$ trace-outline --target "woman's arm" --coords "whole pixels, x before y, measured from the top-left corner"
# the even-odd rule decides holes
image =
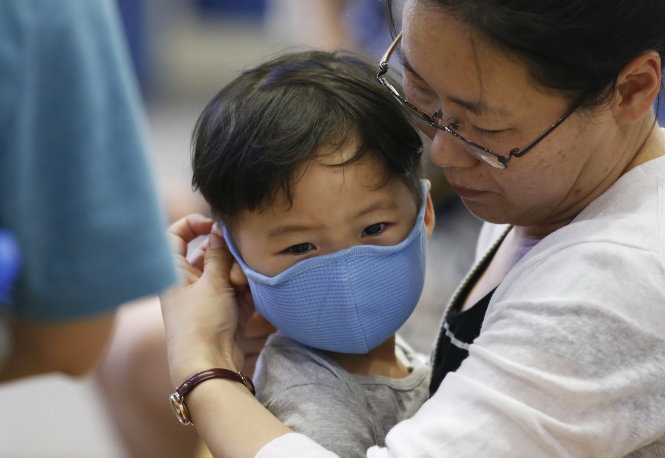
[[[665,344],[660,307],[664,302],[662,257],[630,245],[601,242],[572,245],[564,243],[529,254],[497,291],[496,302],[485,320],[483,331],[458,371],[448,375],[437,392],[411,418],[396,425],[386,436],[386,448],[371,447],[368,457],[450,456],[463,457],[490,456],[623,456],[646,444],[656,443],[663,434]],[[197,371],[214,367],[239,368],[243,353],[232,337],[241,314],[229,283],[231,258],[220,236],[215,233],[201,273],[183,266],[192,281],[165,296],[163,306],[173,384],[178,384]],[[261,457],[325,456],[325,450],[301,435],[293,434],[268,412],[237,382],[215,379],[199,385],[187,400],[197,429],[216,456],[252,456],[259,451]],[[177,255],[182,258],[188,239],[186,220],[172,228],[172,235],[181,248]],[[190,229],[191,235],[207,233],[213,224],[208,222],[207,228]]]
[[[245,338],[242,345],[238,344],[237,331],[242,329],[251,311],[248,306],[237,301],[236,292],[230,282],[233,260],[219,231],[213,228],[213,222],[199,215],[190,215],[173,224],[169,231],[178,269],[181,275],[181,284],[161,296],[162,311],[166,330],[168,356],[172,382],[175,388],[195,373],[212,368],[224,368],[236,371],[241,368],[248,345]],[[197,430],[215,456],[244,457],[254,456],[268,442],[291,431],[261,405],[242,383],[222,379],[212,379],[199,384],[185,399]],[[201,270],[193,266],[185,260],[188,243],[199,236],[211,234]]]
[[[52,372],[60,372],[73,376],[83,375],[96,365],[106,348],[113,329],[114,313],[110,312],[101,316],[61,322],[39,322],[16,317],[8,318],[9,328],[12,340],[7,358],[0,370],[0,383],[25,377]]]

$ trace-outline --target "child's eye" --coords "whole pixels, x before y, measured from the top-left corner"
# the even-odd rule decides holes
[[[377,235],[381,233],[386,229],[387,225],[387,223],[377,223],[366,227],[363,231],[363,237],[369,236],[373,236]]]
[[[290,254],[299,255],[307,253],[316,248],[310,243],[301,243],[288,247],[285,251],[284,249],[284,253]]]

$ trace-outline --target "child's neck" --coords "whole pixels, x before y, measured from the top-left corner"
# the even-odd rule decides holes
[[[361,375],[379,375],[394,378],[402,378],[408,376],[410,371],[397,357],[395,350],[395,336],[393,335],[386,341],[366,354],[350,354],[325,351],[324,353],[347,371],[354,374]]]

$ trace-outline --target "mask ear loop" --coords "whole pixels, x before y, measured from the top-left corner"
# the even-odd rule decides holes
[[[247,271],[248,267],[245,263],[240,254],[231,235],[229,230],[228,230],[226,225],[222,225],[221,230],[228,247],[231,253],[235,259],[240,265],[245,272]]]
[[[425,209],[426,211],[427,199],[429,191],[427,180],[423,179],[419,180],[421,191],[421,200],[420,205],[416,219],[416,224],[420,218],[424,220]]]

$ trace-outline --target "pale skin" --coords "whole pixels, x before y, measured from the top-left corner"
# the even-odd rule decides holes
[[[450,135],[434,129],[425,129],[432,139],[431,156],[470,210],[485,221],[514,224],[516,237],[540,238],[565,225],[628,170],[649,160],[664,155],[665,147],[660,129],[651,129],[655,118],[652,109],[661,81],[661,60],[658,53],[647,50],[631,60],[618,75],[616,87],[607,103],[594,109],[577,111],[549,137],[525,156],[513,159],[505,171],[493,169],[464,152]],[[472,35],[468,29],[444,11],[428,7],[424,1],[407,0],[403,20],[403,52],[413,72],[405,77],[407,92],[415,105],[414,86],[418,86],[428,98],[420,100],[462,122],[465,135],[504,154],[512,148],[526,145],[570,108],[570,100],[536,85],[522,62]],[[220,237],[213,233],[201,278],[190,277],[190,283],[163,297],[163,311],[168,338],[172,382],[176,385],[196,371],[214,367],[240,367],[243,351],[233,343],[238,315],[232,287],[218,278],[228,278],[232,263]],[[257,403],[241,384],[216,379],[199,386],[187,400],[200,433],[215,456],[252,456],[269,441],[290,431]],[[191,216],[171,226],[171,235],[179,247],[175,254],[183,263],[186,243],[195,235],[207,233],[213,224]],[[468,106],[479,101],[494,108],[494,112],[474,113]],[[477,128],[499,132],[485,135]],[[219,316],[220,307],[228,311],[226,316]]]

